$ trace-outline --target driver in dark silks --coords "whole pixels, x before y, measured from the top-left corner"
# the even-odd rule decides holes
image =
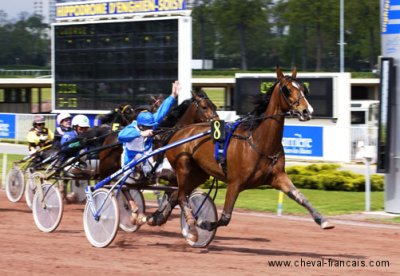
[[[87,149],[88,142],[86,138],[81,138],[80,136],[89,130],[90,126],[89,119],[84,115],[76,115],[72,120],[71,124],[72,130],[65,132],[61,138],[61,149],[59,153],[60,157],[58,162],[59,166],[69,162],[73,158],[77,157],[82,149]],[[81,178],[89,178],[91,171],[87,169],[87,164],[86,166],[85,160],[77,160],[77,162],[70,164],[62,169],[72,177]],[[66,192],[66,180],[60,189],[63,198],[70,202],[76,201],[76,195],[72,192],[68,194]]]

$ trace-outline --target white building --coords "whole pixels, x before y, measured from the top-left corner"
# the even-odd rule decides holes
[[[43,22],[47,24],[52,24],[50,23],[55,22],[56,10],[55,5],[56,1],[54,0],[34,0],[34,14],[41,15],[43,18]]]

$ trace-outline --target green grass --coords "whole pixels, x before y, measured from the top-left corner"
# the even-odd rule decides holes
[[[322,191],[320,190],[302,189],[301,191],[318,211],[325,215],[334,215],[347,214],[361,212],[365,210],[365,193],[361,192]],[[253,189],[241,192],[235,205],[235,208],[239,208],[247,210],[271,212],[276,212],[278,203],[278,191],[271,189]],[[283,206],[283,214],[289,214],[304,215],[308,214],[308,211],[284,195]],[[383,210],[384,206],[384,192],[371,192],[371,210],[374,211]],[[219,189],[215,202],[218,207],[222,207],[225,199],[226,189]],[[154,200],[155,196],[151,193],[146,193],[144,197],[148,200]]]
[[[10,168],[11,170],[12,164],[13,162],[21,160],[21,159],[25,157],[22,155],[18,155],[8,154],[7,157],[7,162],[6,171],[7,173]],[[0,154],[0,186],[2,187],[4,182],[2,178],[3,178],[3,162],[4,154]]]
[[[365,211],[365,193],[361,192],[324,191],[320,190],[302,189],[301,191],[307,198],[312,205],[320,212],[325,215],[333,215],[346,214]],[[266,189],[262,190],[256,189],[244,191],[240,194],[235,206],[238,208],[260,211],[276,212],[278,203],[278,191],[271,189]],[[283,213],[288,214],[308,214],[307,210],[286,196],[284,196],[283,205]],[[371,192],[371,211],[383,210],[384,206],[384,192]],[[225,190],[221,190],[216,199],[216,203],[218,206],[222,206],[225,198]]]
[[[219,110],[221,106],[225,106],[224,92],[224,88],[204,88],[205,91],[212,102],[217,106],[218,110]]]

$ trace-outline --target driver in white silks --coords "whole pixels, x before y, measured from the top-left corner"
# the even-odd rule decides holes
[[[179,82],[175,81],[172,85],[172,92],[170,96],[166,98],[158,109],[154,114],[148,111],[142,111],[132,123],[120,131],[118,135],[118,140],[123,143],[122,165],[127,165],[131,160],[140,158],[144,154],[152,150],[153,132],[174,104],[179,93],[180,87]],[[152,170],[153,159],[149,158],[142,162],[142,171],[144,176],[149,176]],[[162,164],[157,169],[156,173],[162,170]]]

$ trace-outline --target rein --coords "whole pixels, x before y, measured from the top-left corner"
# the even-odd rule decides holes
[[[264,159],[271,160],[271,168],[277,162],[279,157],[282,153],[281,151],[277,152],[276,154],[270,155],[265,154],[258,149],[252,138],[252,131],[251,127],[248,131],[248,135],[246,136],[234,134],[231,136],[234,138],[246,141],[250,146],[260,157]],[[290,115],[290,112],[282,112],[277,114],[269,115],[262,114],[261,116],[257,117],[248,117],[243,119],[242,121],[251,121],[255,122],[259,120],[263,121],[268,119],[272,119],[277,120],[278,117]],[[300,101],[304,96],[302,93],[297,99],[297,100],[292,103],[288,99],[285,94],[282,87],[281,81],[276,81],[274,88],[278,83],[279,87],[279,93],[284,99],[286,103],[289,107],[291,109],[294,105],[298,106]],[[286,85],[283,86],[287,89]]]
[[[241,140],[245,140],[250,146],[260,157],[264,159],[271,160],[273,165],[276,163],[281,153],[282,152],[279,152],[274,155],[267,155],[257,149],[256,145],[253,141],[251,137],[252,137],[252,130],[249,130],[247,136],[238,135],[233,133],[232,137]],[[266,116],[267,115],[265,115],[255,118],[247,118],[244,120],[260,120],[275,119],[278,117],[282,116],[286,116],[288,114],[281,112],[283,113]]]

